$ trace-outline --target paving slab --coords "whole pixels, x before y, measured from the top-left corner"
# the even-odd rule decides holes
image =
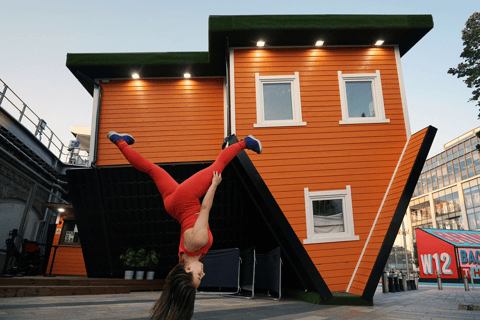
[[[378,288],[374,298],[374,306],[333,306],[317,305],[290,299],[283,299],[279,301],[260,299],[242,299],[225,296],[198,294],[196,298],[194,320],[218,319],[239,320],[322,320],[345,319],[456,319],[480,319],[480,311],[459,310],[459,304],[480,305],[480,290],[464,291],[463,286],[444,286],[444,290],[440,291],[433,285],[423,285],[419,290],[404,292],[383,294]],[[134,292],[129,294],[112,294],[81,296],[38,297],[26,297],[4,298],[0,299],[0,319],[52,320],[63,319],[133,319],[138,320],[149,319],[150,310],[161,292]]]

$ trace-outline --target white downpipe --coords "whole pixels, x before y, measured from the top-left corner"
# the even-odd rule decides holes
[[[97,140],[98,130],[99,118],[100,114],[101,94],[101,86],[94,86],[93,103],[92,114],[91,131],[90,142],[90,146],[89,161],[90,165],[93,165],[96,159],[97,151],[97,147],[98,138]]]

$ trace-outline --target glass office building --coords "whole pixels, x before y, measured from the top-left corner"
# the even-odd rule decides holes
[[[406,244],[404,244],[403,232],[399,232],[395,244],[407,247],[407,252],[411,252],[413,260],[417,260],[416,251],[415,228],[428,228],[462,230],[480,230],[480,155],[476,148],[479,143],[476,133],[480,131],[480,127],[466,133],[444,145],[444,152],[430,158],[426,162],[419,179],[405,216],[404,221]]]

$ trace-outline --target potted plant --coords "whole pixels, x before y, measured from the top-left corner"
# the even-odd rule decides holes
[[[158,262],[158,257],[157,253],[153,250],[152,249],[148,255],[148,264],[147,262],[148,270],[151,270],[147,272],[147,279],[149,280],[153,280],[155,271],[154,271],[158,265],[159,261]]]
[[[142,280],[144,276],[145,271],[147,267],[148,260],[148,256],[146,250],[142,248],[136,254],[137,266],[137,270],[135,275],[135,279],[138,280]]]
[[[125,279],[133,279],[134,270],[136,266],[136,255],[134,250],[130,247],[129,247],[124,254],[120,255],[120,259],[126,269],[125,272]]]

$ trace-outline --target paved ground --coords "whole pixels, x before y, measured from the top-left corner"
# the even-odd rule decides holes
[[[382,294],[380,287],[374,297],[375,306],[371,307],[341,306],[324,306],[289,300],[276,301],[259,299],[250,300],[212,295],[197,295],[194,319],[263,320],[269,319],[286,320],[298,319],[305,320],[350,319],[480,319],[480,311],[459,310],[459,304],[469,304],[480,305],[480,287],[473,291],[465,292],[462,286],[444,285],[444,290],[440,291],[433,285],[421,285],[419,290],[397,293]],[[0,319],[34,319],[38,320],[77,319],[149,319],[149,311],[155,300],[159,297],[159,292],[142,292],[128,294],[85,296],[6,298],[0,299]]]

